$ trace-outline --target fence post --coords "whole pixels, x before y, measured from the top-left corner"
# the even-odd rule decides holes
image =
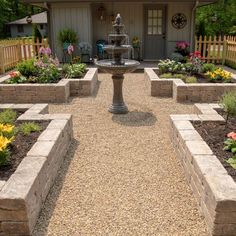
[[[21,62],[22,58],[21,45],[18,41],[17,48],[17,58],[19,62],[20,60]]]
[[[227,39],[224,35],[223,41],[223,45],[222,60],[222,65],[224,65],[226,60],[227,46]]]
[[[5,73],[4,60],[4,47],[2,46],[0,46],[0,71],[1,73]]]

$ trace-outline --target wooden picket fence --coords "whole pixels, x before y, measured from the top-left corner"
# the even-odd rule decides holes
[[[209,62],[217,64],[225,64],[225,62],[229,62],[235,64],[236,64],[236,36],[212,37],[204,37],[200,36],[199,38],[195,37],[195,51],[199,51],[204,61],[209,63]]]
[[[41,43],[38,38],[35,40],[31,38],[27,38],[25,39],[16,39],[4,40],[0,40],[0,73],[4,73],[8,70],[15,67],[17,63],[23,60],[31,59],[37,55],[40,48],[40,47],[44,46],[44,47],[48,46],[48,39],[44,39],[43,37]]]

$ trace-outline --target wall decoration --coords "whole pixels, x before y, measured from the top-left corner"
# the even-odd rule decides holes
[[[182,13],[176,13],[172,18],[171,23],[172,21],[172,26],[177,29],[183,29],[187,24],[187,17]]]

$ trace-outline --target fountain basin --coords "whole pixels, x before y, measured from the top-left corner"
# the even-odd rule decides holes
[[[129,51],[130,49],[131,51],[132,46],[128,45],[123,45],[118,47],[113,45],[106,45],[105,47],[104,45],[104,50],[109,54],[118,54],[116,53],[121,54],[119,53],[123,54]]]
[[[106,60],[101,60],[96,62],[96,64],[98,67],[98,68],[107,73],[109,73],[115,75],[119,75],[127,73],[130,73],[134,71],[140,64],[138,61],[125,59],[121,62],[125,64],[120,65],[116,65],[112,64],[112,60],[108,59]]]

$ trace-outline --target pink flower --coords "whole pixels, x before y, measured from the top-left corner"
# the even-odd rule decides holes
[[[73,45],[71,44],[70,44],[67,49],[69,55],[71,55],[73,53],[74,49]]]
[[[45,53],[45,48],[44,47],[40,47],[39,51],[39,55],[40,54],[44,55]]]
[[[235,140],[236,140],[236,133],[235,132],[231,132],[227,134],[227,137],[232,139]]]

